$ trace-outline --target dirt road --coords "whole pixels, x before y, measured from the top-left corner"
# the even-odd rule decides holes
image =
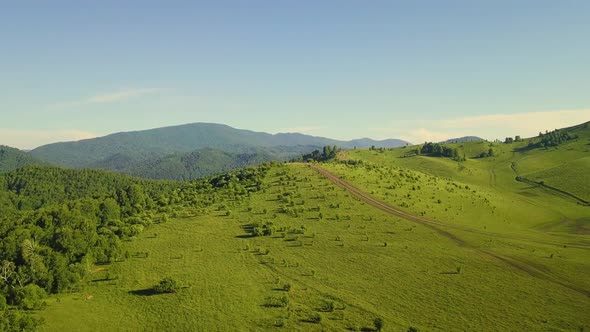
[[[413,215],[395,208],[373,197],[346,181],[333,174],[327,170],[317,165],[310,165],[310,167],[318,172],[336,185],[345,189],[366,203],[385,212],[425,226],[454,241],[459,245],[473,250],[487,256],[492,257],[502,262],[511,267],[537,278],[557,284],[584,295],[590,298],[590,291],[589,291],[551,273],[545,268],[541,269],[528,262],[515,258],[497,254],[488,250],[484,250],[466,242],[466,241],[442,228],[447,228],[476,233],[490,236],[501,237],[513,240],[518,240],[529,241],[521,238],[470,229],[465,227],[450,225]],[[539,242],[544,244],[559,245],[557,244]],[[582,246],[583,249],[589,249],[585,246]]]

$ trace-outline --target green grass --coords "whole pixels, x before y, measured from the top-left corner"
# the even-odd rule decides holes
[[[534,230],[535,227],[551,227],[561,214],[576,204],[568,203],[548,216],[542,206],[556,197],[538,192],[539,198],[532,198],[515,193],[505,196],[485,186],[483,180],[446,179],[398,166],[377,166],[371,171],[334,164],[327,167],[392,205],[402,202],[395,195],[412,194],[408,211],[426,211],[425,217],[439,217],[450,223],[493,233],[518,235],[517,239],[458,230],[453,231],[475,246],[463,246],[430,228],[386,214],[364,203],[303,164],[274,165],[262,189],[243,202],[223,202],[200,215],[151,226],[136,240],[125,245],[131,257],[121,262],[98,267],[80,291],[50,299],[47,308],[39,313],[45,320],[43,331],[166,330],[246,331],[282,329],[289,331],[352,330],[371,327],[375,318],[384,317],[386,331],[404,331],[411,325],[426,331],[491,331],[506,330],[545,331],[573,331],[590,326],[590,317],[582,314],[590,309],[588,297],[545,278],[541,278],[482,252],[486,250],[515,259],[524,267],[533,264],[551,276],[589,289],[588,249],[543,244],[531,240],[587,242],[586,235]],[[172,277],[182,286],[176,294],[144,296],[163,277]],[[540,221],[518,220],[503,214],[520,206],[521,201],[504,207],[519,196],[541,210],[511,211],[524,218],[532,212]],[[271,221],[278,230],[273,236],[248,237],[248,225]],[[282,297],[288,297],[287,307],[267,307]],[[422,187],[412,191],[409,175]],[[394,182],[400,184],[396,191],[384,188]],[[308,322],[317,315],[322,316],[319,324]],[[328,311],[326,303],[333,303],[334,311]],[[291,286],[289,292],[282,289],[287,283]],[[506,181],[499,175],[497,183]],[[148,252],[147,257],[134,254]],[[455,210],[463,207],[458,217]],[[586,209],[568,213],[584,213]]]
[[[590,169],[590,155],[570,162],[567,162],[555,167],[535,172],[526,174],[524,176],[529,179],[539,182],[543,181],[546,185],[563,190],[567,191],[587,201],[590,201],[590,177],[589,173]]]

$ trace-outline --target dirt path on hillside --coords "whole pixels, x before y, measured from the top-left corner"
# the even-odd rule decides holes
[[[590,250],[590,244],[580,243],[556,242],[540,241],[524,237],[513,235],[496,233],[467,227],[458,225],[454,225],[443,223],[417,216],[408,213],[393,207],[369,195],[348,182],[331,173],[325,169],[315,165],[310,166],[337,185],[350,191],[367,203],[386,212],[416,222],[429,226],[443,227],[449,229],[454,229],[471,233],[518,241],[562,247],[565,246],[581,249]],[[438,232],[448,233],[451,237],[455,236],[443,230],[437,229]]]
[[[488,169],[489,175],[489,183],[492,188],[496,187],[496,175],[494,167]]]
[[[590,291],[569,282],[552,274],[545,268],[532,263],[522,260],[500,255],[487,250],[484,250],[468,243],[464,240],[440,227],[448,228],[502,238],[532,242],[536,242],[526,239],[488,232],[479,231],[460,226],[448,225],[413,215],[395,208],[369,195],[348,182],[342,179],[323,168],[315,165],[310,165],[311,168],[317,171],[322,175],[335,184],[347,190],[366,203],[385,212],[423,225],[452,240],[461,246],[467,247],[480,253],[494,258],[518,270],[537,278],[557,284],[584,295],[590,298]],[[559,244],[537,242],[542,244],[559,245]],[[581,246],[582,249],[588,249],[588,246]]]

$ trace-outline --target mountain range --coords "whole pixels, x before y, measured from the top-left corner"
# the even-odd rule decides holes
[[[285,161],[328,145],[346,149],[374,147],[392,148],[407,145],[411,143],[397,139],[391,139],[379,141],[365,138],[348,141],[343,141],[297,133],[284,133],[274,134],[238,129],[222,124],[204,123],[189,124],[138,131],[116,133],[101,137],[76,141],[47,144],[34,149],[28,153],[34,158],[55,165],[74,168],[97,168],[117,171],[136,176],[160,179],[185,180],[223,172],[233,169],[253,165],[272,160]]]

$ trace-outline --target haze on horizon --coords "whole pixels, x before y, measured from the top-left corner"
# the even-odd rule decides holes
[[[398,138],[417,143],[469,135],[492,139],[518,134],[525,136],[590,120],[590,68],[587,64],[590,3],[578,1],[458,1],[322,1],[239,2],[235,1],[188,2],[166,1],[81,3],[73,1],[34,2],[26,1],[4,4],[0,16],[0,39],[5,52],[0,52],[0,108],[3,120],[0,124],[0,144],[27,149],[52,142],[94,137],[119,132],[198,122],[222,123],[241,129],[270,132],[296,132],[345,140],[364,137],[377,139]]]

